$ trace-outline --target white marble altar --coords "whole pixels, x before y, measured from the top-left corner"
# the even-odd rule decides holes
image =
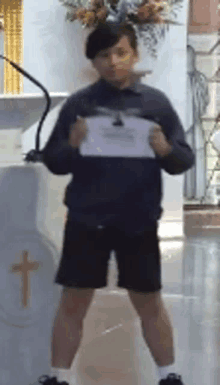
[[[1,346],[0,383],[7,385],[28,385],[44,372],[49,373],[50,364],[51,327],[59,299],[60,292],[58,287],[53,284],[56,265],[55,260],[59,259],[59,252],[49,233],[45,223],[47,208],[48,186],[47,180],[48,174],[44,165],[39,163],[26,163],[23,159],[21,134],[32,124],[42,116],[46,102],[43,96],[39,94],[31,95],[23,95],[0,95],[0,197],[0,247],[1,253],[0,276],[0,332]],[[65,94],[51,94],[51,110],[63,101],[66,96]]]

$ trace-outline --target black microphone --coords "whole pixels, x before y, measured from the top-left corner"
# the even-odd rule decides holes
[[[4,59],[7,61],[17,70],[32,81],[35,84],[42,89],[46,97],[47,104],[39,124],[36,137],[36,148],[30,151],[29,153],[25,154],[26,156],[24,160],[27,162],[34,162],[34,163],[43,161],[43,152],[39,150],[40,146],[40,134],[42,127],[44,121],[50,109],[51,103],[51,99],[49,94],[45,87],[42,85],[35,79],[23,69],[18,65],[12,61],[1,55],[0,54],[0,58]]]

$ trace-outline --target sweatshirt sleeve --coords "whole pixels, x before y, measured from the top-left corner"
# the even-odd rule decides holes
[[[159,161],[162,169],[164,169],[168,174],[174,175],[181,174],[192,168],[195,163],[195,156],[190,146],[186,143],[185,132],[179,117],[177,113],[166,96],[166,105],[165,112],[159,124],[161,125],[165,135],[172,146],[172,149],[170,154],[164,157],[160,157],[160,156],[156,154],[156,157]]]
[[[46,167],[54,174],[59,175],[65,175],[70,173],[74,173],[74,168],[76,167],[77,159],[81,156],[78,148],[74,149],[69,145],[68,141],[69,139],[70,125],[76,123],[76,104],[73,99],[67,99],[61,110],[59,114],[58,119],[53,129],[48,141],[45,146],[43,150],[43,162]]]

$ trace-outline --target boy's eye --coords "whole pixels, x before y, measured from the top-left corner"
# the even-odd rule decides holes
[[[122,56],[126,54],[126,52],[122,51],[118,51],[119,56]]]
[[[126,52],[121,50],[119,51],[118,52],[119,57],[120,56],[124,56],[126,53]],[[103,53],[98,56],[102,57],[107,57],[110,55],[107,53]]]

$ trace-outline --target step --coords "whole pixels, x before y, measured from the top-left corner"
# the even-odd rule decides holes
[[[211,226],[220,227],[220,210],[219,207],[217,211],[217,209],[205,210],[196,210],[184,211],[184,222],[185,226],[190,227],[198,227]]]
[[[219,210],[220,212],[220,207],[218,205],[208,204],[202,204],[204,205],[198,204],[184,204],[183,206],[183,210],[188,212],[189,211],[193,211],[197,210],[201,211],[206,210]]]

